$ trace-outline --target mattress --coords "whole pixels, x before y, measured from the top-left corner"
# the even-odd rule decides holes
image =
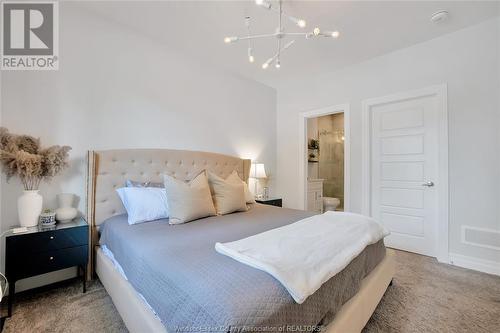
[[[169,332],[237,332],[248,331],[271,332],[282,330],[303,330],[318,325],[327,325],[344,303],[356,293],[362,280],[385,257],[385,248],[382,241],[369,246],[340,273],[332,278],[302,304],[297,304],[282,285],[269,274],[245,265],[216,252],[214,248],[215,243],[232,241],[295,222],[312,214],[306,212],[255,204],[250,211],[207,218],[180,225],[169,225],[167,219],[129,226],[126,215],[113,216],[102,225],[100,243],[108,248],[122,268],[129,282],[154,310]]]

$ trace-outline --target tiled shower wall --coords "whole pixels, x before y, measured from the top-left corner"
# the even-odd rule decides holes
[[[341,200],[341,205],[343,208],[344,198],[344,113],[340,113],[324,116],[318,118],[318,128],[320,152],[319,155],[319,178],[325,179],[324,184],[323,196],[337,198]]]

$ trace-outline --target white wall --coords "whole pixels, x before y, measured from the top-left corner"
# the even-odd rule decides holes
[[[85,152],[90,149],[137,148],[166,148],[211,151],[255,159],[265,163],[268,175],[273,177],[276,173],[276,91],[261,84],[203,64],[122,26],[106,21],[67,2],[61,2],[60,7],[60,70],[51,72],[34,71],[2,72],[2,125],[17,133],[24,133],[39,137],[45,145],[72,145],[70,169],[50,183],[40,186],[46,206],[55,207],[55,194],[63,191],[75,193],[80,197],[80,210],[85,208]],[[22,190],[17,179],[6,185],[2,176],[1,225],[3,229],[17,223],[16,201]]]
[[[500,88],[500,45],[499,40],[500,20],[497,18],[436,39],[388,54],[334,73],[326,71],[321,75],[289,81],[278,87],[278,191],[284,198],[284,205],[288,207],[300,207],[298,190],[299,152],[299,112],[345,103],[351,103],[351,211],[361,212],[361,100],[444,83],[448,84],[450,211],[450,252],[500,263],[500,251],[460,243],[460,226],[467,225],[500,230],[500,104],[499,100]]]

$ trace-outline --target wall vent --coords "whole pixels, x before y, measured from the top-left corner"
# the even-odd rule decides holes
[[[462,243],[475,246],[496,250],[500,251],[500,230],[498,230],[468,226],[462,226],[461,239]]]

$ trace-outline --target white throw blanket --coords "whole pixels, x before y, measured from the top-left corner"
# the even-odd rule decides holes
[[[237,241],[226,243],[216,243],[215,248],[218,252],[250,266],[265,271],[277,279],[288,291],[296,302],[301,304],[327,281],[342,270],[369,245],[377,242],[389,234],[387,230],[371,218],[356,214],[329,211],[321,215],[316,215],[282,227],[274,229]]]

